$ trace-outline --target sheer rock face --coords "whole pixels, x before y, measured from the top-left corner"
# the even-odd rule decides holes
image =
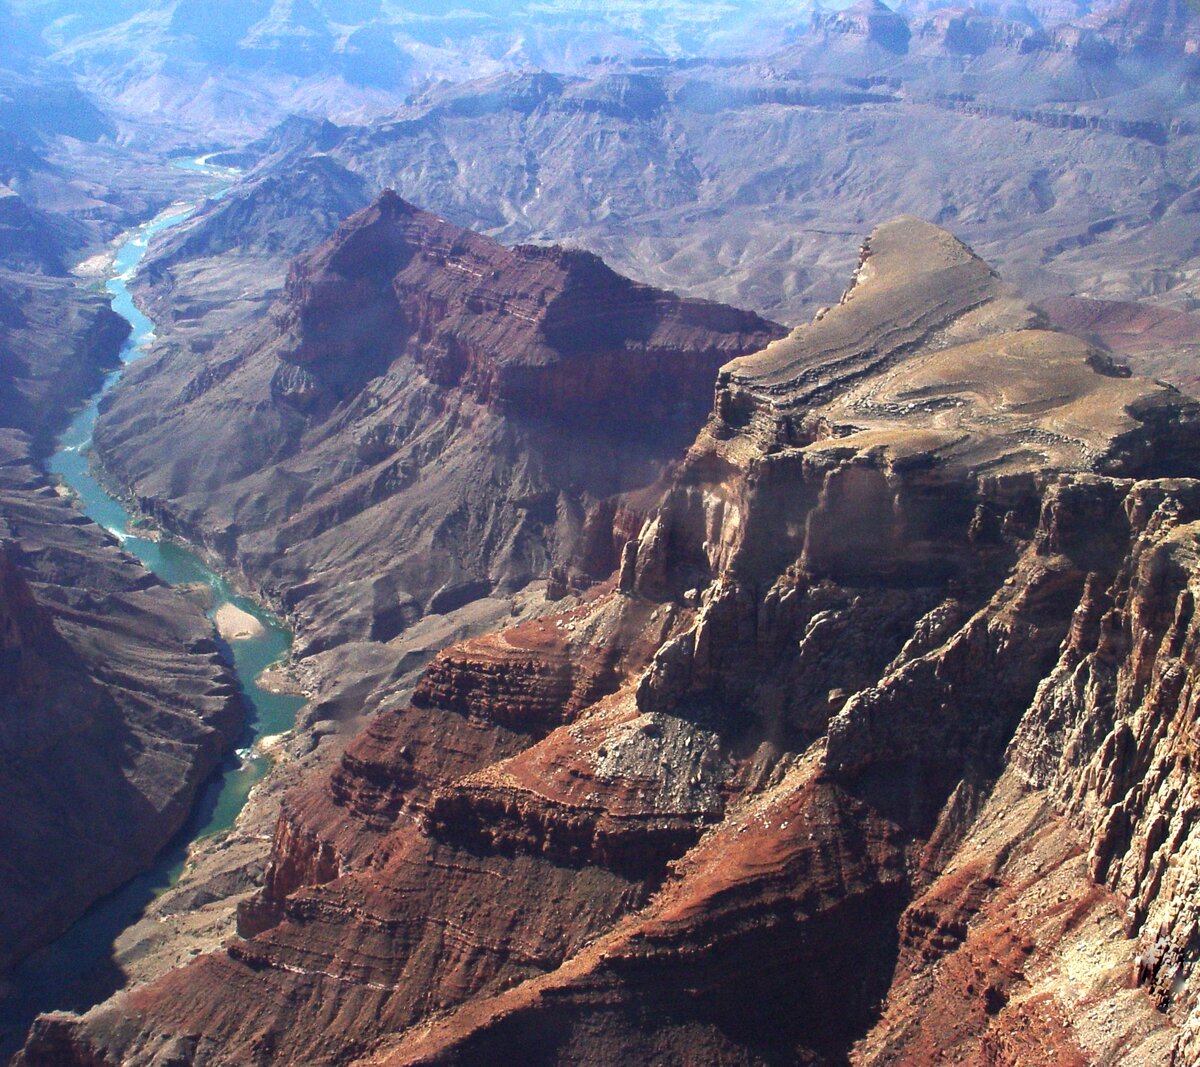
[[[1200,17],[1193,6],[1182,0],[1125,0],[1094,19],[1101,31],[1122,49],[1152,55],[1181,55],[1195,56],[1200,50]]]
[[[118,355],[130,326],[110,309],[107,301],[72,280],[13,273],[0,268],[0,426],[31,435],[30,448],[40,456],[51,452],[53,436],[65,425],[68,412],[101,386],[105,374],[118,364]]]
[[[345,223],[329,241],[294,265],[274,315],[205,353],[169,351],[130,372],[100,420],[95,441],[106,465],[154,514],[218,551],[294,614],[311,651],[350,640],[389,640],[423,613],[443,613],[495,590],[512,590],[574,558],[578,580],[607,575],[616,561],[611,519],[623,495],[652,485],[702,423],[716,367],[760,346],[783,331],[752,314],[676,296],[622,279],[590,255],[553,248],[507,248],[426,214],[389,193]]]
[[[371,1065],[684,1061],[914,1063],[945,1055],[1003,1064],[1189,1062],[1194,1056],[1195,895],[1190,789],[1196,564],[1200,407],[1167,387],[1123,376],[1083,342],[1053,331],[965,247],[932,226],[901,218],[872,235],[850,293],[811,325],[721,369],[713,415],[623,556],[616,580],[567,612],[456,646],[434,661],[411,706],[378,715],[329,777],[310,781],[288,801],[263,893],[241,914],[247,940],[81,1017],[44,1017],[24,1052],[24,1064],[352,1062]]]
[[[129,328],[101,300],[64,280],[6,276],[0,278],[0,797],[0,977],[29,952],[60,935],[91,904],[147,866],[185,820],[196,790],[238,735],[243,710],[236,682],[224,664],[202,608],[163,586],[47,482],[39,463],[73,408],[95,389],[114,363]]]
[[[186,817],[196,790],[237,736],[242,710],[236,683],[224,665],[202,612],[162,587],[103,538],[76,524],[61,531],[38,527],[75,518],[72,508],[18,501],[6,487],[0,491],[4,511],[2,544],[0,611],[0,787],[5,795],[0,830],[7,845],[1,861],[0,972],[60,933],[94,901],[146,867]]]

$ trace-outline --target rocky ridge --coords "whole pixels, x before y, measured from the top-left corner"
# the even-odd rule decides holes
[[[909,212],[954,228],[1031,295],[1147,302],[1185,312],[1192,307],[1195,271],[1193,194],[1197,129],[1194,63],[1183,46],[1125,45],[1083,10],[1067,17],[991,5],[985,12],[922,8],[899,13],[869,3],[843,12],[823,12],[758,56],[597,63],[575,73],[512,73],[428,90],[370,123],[289,122],[228,156],[251,170],[251,180],[289,181],[301,160],[351,171],[374,193],[389,187],[445,218],[507,243],[564,241],[588,249],[631,278],[742,306],[792,325],[838,298],[857,237],[871,220]],[[177,328],[196,340],[218,337],[228,328],[226,293],[245,310],[282,286],[291,249],[264,254],[260,234],[280,229],[276,207],[246,221],[247,247],[172,262],[143,294],[150,300],[180,299],[189,316]],[[1156,15],[1132,5],[1120,23],[1150,41]],[[892,52],[870,37],[877,23],[908,41]],[[314,193],[307,189],[292,215],[298,227],[310,226]],[[210,226],[204,214],[193,223],[198,235]]]
[[[33,0],[7,0],[0,8],[6,54],[20,61],[43,56],[72,72],[114,111],[142,127],[143,135],[173,139],[246,136],[295,111],[345,117],[384,113],[417,86],[516,69],[576,70],[597,56],[652,56],[757,50],[787,31],[798,20],[795,5],[783,0],[671,3],[645,13],[594,3],[501,3],[477,0],[451,10],[423,5],[333,0],[158,0],[135,9],[123,4],[69,13]]]
[[[323,155],[298,161],[296,167],[240,182],[219,199],[202,206],[198,219],[189,220],[168,234],[149,253],[137,280],[138,296],[160,329],[202,349],[216,338],[245,325],[282,294],[287,261],[310,250],[330,236],[343,219],[368,205],[373,196],[364,180]]]
[[[310,653],[348,642],[387,642],[425,614],[445,614],[496,589],[511,592],[555,569],[557,585],[583,587],[615,564],[612,521],[624,498],[653,484],[703,420],[712,375],[720,364],[779,335],[781,329],[750,313],[679,297],[622,279],[590,254],[555,248],[503,247],[385,193],[314,252],[296,261],[269,321],[257,322],[208,351],[174,347],[134,368],[106,403],[96,434],[96,449],[108,470],[148,512],[219,554],[293,615]]]
[[[40,1019],[22,1064],[348,1062],[368,1064],[607,1063],[620,1059],[898,1063],[951,1054],[1013,1064],[1188,1062],[1194,1053],[1188,723],[1200,406],[1170,388],[1131,377],[1091,345],[1059,332],[949,233],[903,218],[873,233],[846,298],[806,327],[722,368],[713,415],[624,549],[617,574],[567,611],[461,644],[437,656],[410,703],[379,714],[328,776],[312,777],[285,802],[263,891],[241,911],[245,940],[80,1017]]]

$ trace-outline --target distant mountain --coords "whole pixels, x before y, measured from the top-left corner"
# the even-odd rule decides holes
[[[11,70],[23,70],[47,52],[47,47],[35,29],[23,18],[13,11],[7,0],[0,0],[0,67]]]
[[[340,221],[372,200],[367,182],[359,175],[344,168],[327,155],[318,154],[300,159],[294,168],[273,171],[237,187],[230,195],[214,202],[202,225],[184,226],[156,247],[154,272],[176,262],[188,261],[200,257],[218,257],[231,250],[260,252],[264,254],[294,256],[313,247],[331,233]]]
[[[191,130],[191,136],[234,137],[261,130],[297,107],[343,119],[390,110],[410,92],[441,79],[455,80],[525,68],[577,71],[598,57],[669,57],[765,50],[803,23],[804,9],[784,0],[671,3],[651,7],[568,2],[507,4],[470,0],[461,5],[369,0],[157,0],[151,3],[69,3],[64,0],[11,0],[0,13],[39,49],[75,73],[124,115]]]
[[[151,123],[140,135],[174,143],[228,141],[253,137],[294,110],[345,122],[388,113],[410,96],[438,84],[532,69],[583,75],[598,64],[664,64],[770,56],[794,44],[803,49],[865,43],[882,58],[922,55],[972,57],[999,46],[1025,55],[1045,49],[1103,59],[1114,50],[1124,55],[1183,57],[1196,38],[1195,19],[1184,0],[1129,0],[1115,5],[1066,0],[987,2],[968,8],[916,0],[892,9],[878,0],[864,0],[845,8],[812,3],[684,0],[650,7],[570,2],[501,4],[472,0],[448,10],[438,4],[341,0],[156,0],[146,3],[79,4],[56,0],[10,0],[0,10],[0,26],[10,27],[6,50],[26,64],[34,56],[60,64],[116,111],[139,124]],[[857,74],[861,61],[827,66],[832,71]]]
[[[387,113],[411,94],[436,84],[535,68],[567,74],[585,73],[599,61],[665,63],[771,55],[787,45],[857,41],[894,57],[932,53],[969,58],[999,46],[1027,54],[1048,48],[1103,59],[1106,48],[1127,55],[1183,56],[1196,38],[1196,17],[1185,0],[1123,0],[1115,5],[1082,0],[987,0],[974,7],[910,0],[892,9],[879,0],[864,0],[847,7],[781,0],[701,0],[650,5],[615,5],[558,0],[505,4],[471,0],[452,7],[415,0],[175,0],[105,4],[44,0],[9,0],[0,10],[6,57],[45,57],[69,69],[108,104],[133,120],[155,120],[156,136],[184,140],[246,138],[298,109],[344,122]]]
[[[83,257],[85,247],[109,235],[106,222],[124,210],[113,201],[121,198],[105,191],[106,202],[91,197],[97,186],[61,161],[74,152],[104,154],[95,143],[116,133],[105,115],[82,93],[58,74],[39,71],[19,76],[0,69],[0,270],[59,276],[66,275],[72,262]]]
[[[46,74],[37,77],[16,75],[0,69],[0,128],[29,136],[69,136],[79,140],[92,141],[115,133],[114,125],[89,98],[65,77]]]
[[[837,298],[854,254],[854,233],[869,220],[909,212],[954,227],[1036,295],[1073,293],[1118,300],[1171,297],[1185,306],[1191,298],[1186,272],[1200,254],[1193,224],[1194,154],[1200,147],[1200,84],[1183,57],[1123,51],[1096,28],[1039,29],[1025,21],[942,10],[909,18],[909,43],[900,51],[899,19],[874,2],[839,14],[817,14],[804,34],[763,60],[596,65],[586,75],[510,74],[429,90],[375,122],[342,125],[296,118],[226,158],[252,169],[252,180],[289,174],[306,156],[325,156],[364,179],[373,192],[389,186],[455,221],[505,241],[566,241],[590,249],[636,277],[796,323]],[[268,265],[258,254],[246,271],[270,269],[273,287],[283,279],[283,257]],[[237,272],[238,248],[229,247],[223,270]]]

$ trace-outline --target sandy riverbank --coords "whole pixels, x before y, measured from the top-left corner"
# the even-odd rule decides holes
[[[261,622],[252,615],[230,603],[220,605],[214,615],[214,622],[221,637],[227,641],[245,640],[261,636],[265,633],[265,628]]]

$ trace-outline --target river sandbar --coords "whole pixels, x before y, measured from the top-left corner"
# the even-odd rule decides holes
[[[224,603],[215,612],[213,620],[221,637],[227,641],[245,640],[262,636],[266,632],[263,624],[251,614],[230,603]]]

